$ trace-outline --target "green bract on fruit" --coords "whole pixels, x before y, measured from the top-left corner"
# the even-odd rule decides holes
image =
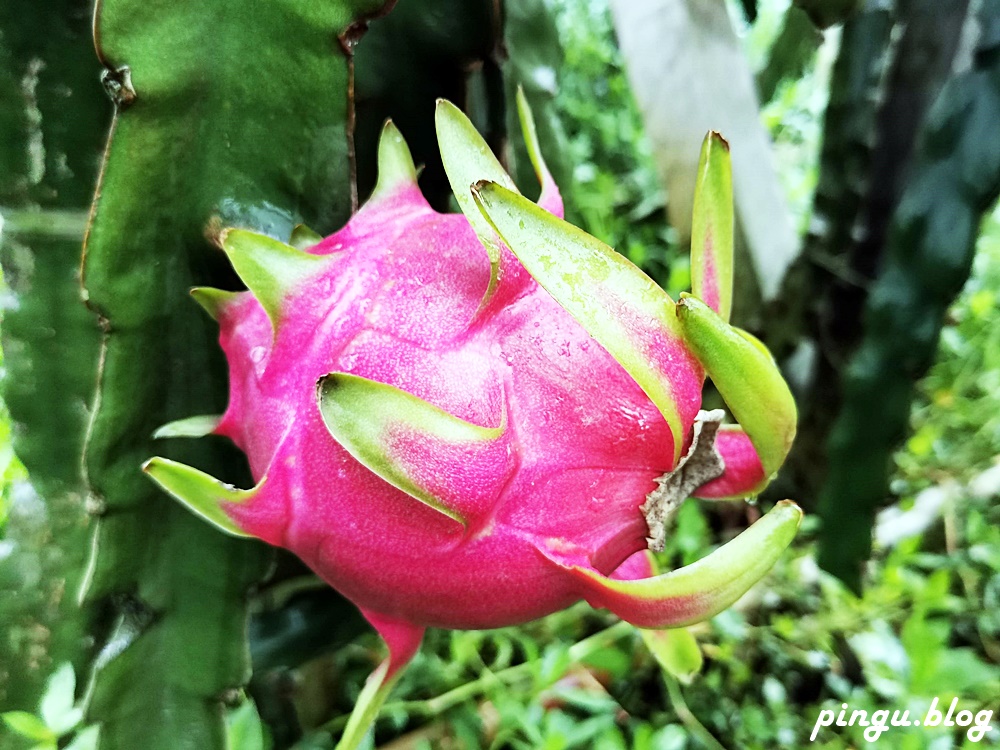
[[[530,115],[521,103],[522,123],[542,189],[538,205],[522,197],[467,118],[444,101],[437,110],[438,136],[446,169],[463,214],[438,214],[422,199],[408,149],[394,126],[386,125],[379,148],[379,183],[368,202],[340,232],[318,241],[294,235],[291,244],[237,229],[224,235],[223,246],[249,293],[196,289],[195,296],[218,320],[230,370],[230,404],[221,420],[190,419],[164,428],[167,434],[208,433],[228,436],[247,453],[257,486],[235,490],[192,468],[155,458],[145,468],[166,490],[230,533],[254,536],[294,551],[328,582],[357,604],[389,644],[390,656],[367,685],[341,745],[350,748],[364,732],[401,666],[414,654],[426,627],[489,628],[536,619],[582,598],[644,628],[673,627],[705,619],[731,604],[768,570],[795,534],[801,511],[783,502],[741,536],[692,566],[654,576],[644,549],[662,544],[669,514],[684,497],[735,498],[760,492],[790,449],[796,421],[794,402],[770,355],[756,339],[728,324],[732,270],[732,217],[728,146],[711,133],[703,149],[694,226],[691,294],[676,303],[627,259],[561,219],[562,201],[539,153]],[[742,426],[720,425],[721,413],[699,412],[707,372]]]

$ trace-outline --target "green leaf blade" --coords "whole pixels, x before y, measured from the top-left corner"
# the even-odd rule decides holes
[[[769,513],[731,541],[694,563],[667,573],[637,580],[610,579],[595,570],[586,562],[567,557],[554,548],[541,547],[542,553],[573,576],[584,588],[586,599],[594,606],[606,608],[625,620],[641,628],[672,628],[689,625],[710,618],[733,604],[767,573],[794,538],[802,518],[802,511],[791,501],[781,501]]]
[[[25,738],[40,742],[50,742],[54,743],[58,736],[39,718],[25,711],[11,711],[0,714],[4,722],[12,731]]]
[[[676,678],[685,684],[689,684],[701,670],[703,665],[703,657],[701,649],[691,631],[685,628],[656,630],[639,629],[642,639],[664,672]]]
[[[685,338],[723,397],[734,416],[746,432],[756,450],[768,480],[778,471],[789,451],[797,429],[797,408],[789,387],[769,352],[759,340],[747,333],[729,325],[708,306],[694,297],[686,296],[678,304],[677,315],[683,329]]]
[[[707,135],[702,145],[694,198],[691,245],[691,269],[692,293],[717,312],[723,320],[729,321],[732,304],[733,274],[733,238],[734,226],[732,174],[728,143],[714,130]]]
[[[491,277],[482,304],[486,304],[492,296],[498,284],[501,248],[493,228],[477,207],[472,194],[472,186],[485,178],[516,191],[515,185],[487,144],[466,115],[453,104],[439,99],[436,111],[435,120],[442,161],[451,187],[459,206],[487,251],[491,266]]]
[[[317,387],[319,406],[328,432],[359,462],[398,489],[468,528],[487,513],[495,490],[504,485],[514,466],[508,450],[509,440],[505,415],[496,427],[479,426],[461,419],[428,402],[392,386],[350,374],[332,373],[321,379]],[[469,481],[473,473],[480,481]]]
[[[675,462],[679,456],[687,428],[683,415],[694,414],[701,399],[701,373],[685,345],[674,314],[674,303],[668,295],[628,260],[581,230],[557,218],[517,194],[491,182],[478,185],[475,195],[480,207],[514,254],[541,286],[597,340],[633,378],[656,405],[671,429]]]

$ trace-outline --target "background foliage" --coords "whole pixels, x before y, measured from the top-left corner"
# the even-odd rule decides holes
[[[692,629],[704,660],[667,641],[651,652],[637,631],[583,605],[516,629],[481,632],[432,632],[390,699],[372,742],[383,748],[649,749],[803,747],[820,710],[893,708],[921,716],[934,697],[970,710],[1000,709],[1000,314],[1000,214],[995,209],[979,229],[973,275],[947,313],[933,366],[918,386],[907,439],[893,458],[890,489],[877,497],[886,507],[875,518],[872,554],[862,570],[860,595],[818,567],[819,522],[810,516],[794,547],[767,580],[732,609]],[[360,185],[370,184],[371,134],[383,116],[428,126],[431,99],[440,94],[464,102],[496,148],[505,146],[504,90],[526,83],[574,222],[618,248],[675,295],[690,285],[685,249],[667,222],[668,195],[660,183],[606,3],[595,0],[509,1],[507,39],[500,38],[492,3],[468,3],[465,14],[438,2],[445,23],[415,24],[402,13],[421,15],[416,0],[407,0],[357,46]],[[878,38],[920,3],[855,3],[855,13],[821,33],[799,8],[779,0],[730,6],[757,82],[785,194],[800,233],[820,239],[858,219],[834,214],[867,205],[879,108],[892,86]],[[0,417],[0,702],[2,747],[95,747],[89,657],[110,626],[109,611],[83,613],[102,624],[87,638],[68,589],[85,553],[83,537],[66,534],[85,513],[72,491],[77,465],[64,458],[53,467],[69,467],[54,495],[69,505],[45,505],[27,496],[43,477],[26,471],[11,450],[11,422]],[[250,597],[249,645],[255,672],[247,688],[226,695],[224,742],[233,750],[331,748],[365,678],[380,657],[378,640],[342,601],[289,558],[279,557],[271,580]],[[50,212],[85,207],[97,162],[96,146],[58,140],[85,135],[47,110],[44,88],[37,99],[49,156],[81,159],[76,181],[50,168],[76,187],[49,190],[0,181],[9,294],[5,297],[4,345],[13,356],[22,337],[24,262],[54,241],[70,246],[63,264],[49,269],[73,278],[76,217]],[[757,515],[756,508],[726,509],[690,501],[683,507],[663,565],[690,563]],[[879,745],[905,749],[972,746],[961,732],[910,726],[886,733]],[[30,23],[64,30],[79,60],[91,52],[82,8],[67,4]],[[0,14],[0,61],[43,58],[52,50],[17,48],[16,23]],[[435,175],[433,138],[415,133],[415,151],[429,164],[422,183],[439,205],[448,200]],[[823,748],[866,745],[859,727],[821,729],[815,741]],[[14,419],[37,393],[17,394],[23,371],[6,373],[5,394]],[[28,69],[7,67],[0,85],[22,97]],[[381,70],[378,63],[405,41],[410,62],[405,68]],[[768,338],[797,378],[790,334]],[[813,452],[795,472],[818,476],[790,491],[822,484]],[[9,138],[1,144],[8,165],[30,146]],[[815,243],[806,247],[805,263],[831,268]],[[856,90],[843,86],[847,62],[854,64]],[[142,734],[142,719],[133,715],[122,732]],[[783,318],[799,320],[796,304],[786,297]],[[513,139],[507,152],[517,175],[519,144]],[[391,96],[397,86],[410,86],[413,101]],[[833,259],[840,279],[858,270]],[[830,168],[839,164],[850,180],[838,182]],[[996,729],[980,744],[1000,746]],[[809,294],[792,282],[785,295]],[[815,508],[815,492],[797,496]],[[38,231],[37,210],[50,211]],[[18,452],[29,465],[30,444]]]

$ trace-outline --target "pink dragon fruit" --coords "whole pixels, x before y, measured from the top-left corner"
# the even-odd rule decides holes
[[[795,430],[795,405],[771,357],[757,340],[728,324],[732,270],[732,217],[728,146],[711,133],[703,149],[696,203],[692,266],[693,294],[675,303],[637,268],[600,242],[561,220],[562,200],[541,157],[530,114],[519,99],[526,142],[543,189],[537,206],[521,196],[470,122],[447,101],[437,107],[437,128],[444,164],[463,214],[437,214],[422,198],[408,149],[395,128],[387,123],[379,147],[379,183],[370,199],[342,230],[320,242],[297,230],[289,244],[243,230],[229,230],[221,243],[250,292],[192,291],[218,321],[230,369],[230,404],[222,419],[195,418],[166,426],[163,435],[227,435],[248,455],[256,487],[237,490],[189,467],[156,457],[144,469],[166,490],[222,529],[290,549],[359,608],[385,639],[391,652],[365,689],[340,747],[355,746],[397,675],[419,646],[425,627],[489,628],[525,622],[584,599],[644,628],[674,627],[706,618],[730,605],[768,570],[794,535],[801,513],[785,501],[730,543],[690,567],[655,576],[642,549],[661,546],[671,512],[684,497],[739,498],[758,493],[782,463]],[[742,426],[720,425],[721,412],[698,412],[706,372]]]

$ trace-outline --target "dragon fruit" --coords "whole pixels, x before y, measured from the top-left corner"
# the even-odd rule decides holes
[[[801,512],[785,501],[729,544],[691,566],[654,576],[645,548],[661,548],[672,512],[685,497],[742,498],[760,492],[783,461],[794,434],[796,414],[790,393],[763,344],[728,323],[732,280],[732,210],[728,147],[717,133],[705,138],[697,189],[692,254],[692,293],[676,303],[625,258],[562,219],[562,200],[540,154],[529,111],[519,97],[522,126],[542,189],[537,204],[523,198],[469,121],[453,104],[439,102],[436,122],[443,161],[462,214],[437,214],[421,196],[408,148],[389,122],[379,145],[379,180],[373,195],[342,230],[323,240],[298,228],[288,244],[240,229],[226,231],[221,243],[249,292],[196,289],[191,293],[218,320],[230,370],[230,404],[222,418],[193,418],[163,427],[161,435],[225,434],[248,455],[256,487],[236,490],[191,467],[155,457],[144,468],[164,489],[223,530],[288,548],[359,607],[388,644],[389,656],[370,679],[341,742],[344,749],[358,743],[400,670],[416,652],[425,628],[491,628],[529,621],[584,599],[644,628],[676,627],[710,617],[736,600],[771,567],[797,530]],[[710,376],[740,425],[720,425],[722,412],[699,412],[705,375]]]

